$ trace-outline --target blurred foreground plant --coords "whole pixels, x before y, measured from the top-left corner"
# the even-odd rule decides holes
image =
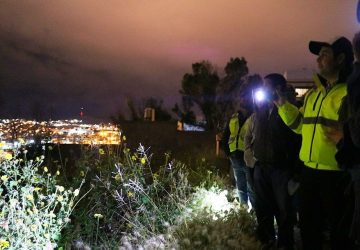
[[[66,224],[70,221],[69,217],[75,206],[76,198],[79,194],[79,188],[74,190],[72,188],[68,189],[57,184],[56,176],[60,174],[60,171],[54,176],[50,174],[47,167],[41,167],[44,157],[37,157],[36,160],[29,160],[20,158],[19,154],[15,153],[15,157],[11,159],[3,159],[0,163],[0,245],[0,249],[52,249],[56,247],[60,237],[60,233]],[[26,155],[26,151],[22,152]]]
[[[174,233],[174,236],[177,240],[177,248],[186,250],[195,249],[211,249],[216,250],[239,249],[254,250],[261,249],[260,243],[256,240],[254,232],[255,224],[254,218],[244,209],[239,206],[235,206],[224,213],[215,212],[210,210],[202,210],[192,216],[190,220],[184,222],[177,227]]]

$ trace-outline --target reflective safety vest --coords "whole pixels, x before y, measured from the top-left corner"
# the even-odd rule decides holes
[[[347,87],[345,83],[339,83],[335,85],[327,91],[321,83],[319,78],[316,75],[314,78],[316,87],[308,92],[304,100],[304,106],[299,109],[288,102],[278,108],[279,114],[283,120],[291,129],[297,133],[302,134],[302,144],[300,152],[300,158],[304,163],[308,167],[321,170],[340,170],[337,163],[335,156],[337,150],[336,145],[327,138],[327,132],[333,129],[342,128],[342,125],[339,120],[339,115],[347,93]]]
[[[237,150],[244,151],[245,148],[244,141],[245,136],[248,122],[248,118],[243,124],[239,124],[239,120],[238,113],[235,113],[231,118],[229,122],[229,126],[230,134],[228,142],[230,152],[233,152]]]

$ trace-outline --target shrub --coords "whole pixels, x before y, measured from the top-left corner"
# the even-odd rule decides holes
[[[165,154],[165,163],[155,167],[151,160],[152,156],[141,144],[136,151],[132,153],[128,148],[123,148],[119,151],[113,148],[92,148],[84,153],[78,164],[76,170],[80,176],[85,175],[87,180],[86,184],[93,190],[83,199],[75,211],[74,218],[75,224],[67,228],[67,241],[73,241],[73,247],[80,249],[88,249],[92,246],[98,249],[111,249],[118,246],[121,250],[140,249],[194,249],[190,246],[199,246],[199,249],[214,249],[239,244],[240,248],[253,244],[254,249],[258,244],[254,238],[254,218],[245,211],[240,209],[240,205],[224,188],[224,183],[214,170],[210,170],[206,160],[200,159],[198,167],[192,169],[182,163],[174,160],[170,160],[170,154]],[[190,174],[196,179],[197,188],[187,181]],[[205,237],[205,231],[210,234]]]
[[[248,213],[246,209],[234,198],[232,193],[225,189],[219,187],[215,184],[209,188],[199,187],[195,188],[195,192],[191,195],[190,200],[179,224],[174,228],[173,237],[177,239],[178,244],[177,248],[182,249],[192,249],[196,248],[201,249],[258,249],[259,245],[255,238],[255,220],[252,215]]]
[[[61,231],[70,220],[69,217],[74,208],[76,199],[79,193],[79,189],[65,189],[63,186],[57,185],[57,175],[61,175],[59,171],[54,175],[51,175],[47,167],[42,165],[44,156],[38,157],[34,160],[21,159],[16,152],[15,157],[11,159],[3,159],[0,163],[1,174],[0,187],[0,249],[8,247],[10,249],[52,249],[57,246],[60,236]],[[27,151],[24,151],[25,156]]]
[[[99,154],[94,154],[94,150],[90,150],[85,157],[87,162],[81,161],[80,171],[87,172],[86,177],[93,189],[74,214],[79,226],[76,230],[76,238],[91,245],[107,245],[111,242],[124,240],[123,236],[126,235],[126,240],[136,244],[141,244],[147,239],[166,232],[168,225],[174,224],[184,207],[187,198],[191,190],[187,180],[187,172],[183,163],[171,160],[168,154],[163,165],[154,167],[151,166],[151,155],[141,144],[137,151],[133,153],[125,147],[119,155],[102,148],[98,149]]]

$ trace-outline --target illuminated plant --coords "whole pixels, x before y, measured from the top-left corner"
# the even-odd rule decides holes
[[[61,231],[70,220],[69,217],[75,205],[76,198],[79,194],[79,189],[65,189],[65,187],[58,185],[56,177],[61,174],[58,170],[55,175],[51,175],[47,167],[42,165],[43,157],[38,157],[34,160],[23,159],[16,153],[14,158],[1,160],[0,167],[0,249],[54,249],[57,245]],[[22,154],[27,155],[25,150]]]
[[[81,203],[80,210],[75,211],[75,219],[81,226],[74,226],[74,230],[68,233],[73,236],[74,247],[84,249],[90,246],[99,249],[111,249],[117,246],[122,250],[135,249],[193,249],[190,245],[197,246],[201,249],[223,249],[219,246],[234,246],[238,241],[244,249],[255,249],[259,246],[254,239],[254,218],[248,214],[223,186],[223,180],[219,179],[215,171],[207,169],[206,158],[199,158],[201,173],[196,173],[187,166],[170,158],[170,154],[165,154],[165,163],[159,166],[154,166],[149,150],[140,145],[136,151],[132,152],[127,148],[122,148],[118,155],[115,148],[92,148],[82,156],[84,160],[80,160],[79,176],[86,176],[87,183],[93,187],[92,191]],[[200,179],[195,182],[201,186],[195,187],[188,182],[189,173]],[[203,237],[204,232],[211,232],[212,238]],[[252,243],[255,247],[245,248]],[[214,235],[221,235],[224,240]]]
[[[129,168],[117,164],[114,178],[119,180],[114,196],[117,200],[118,204],[125,212],[123,217],[129,227],[134,228],[135,235],[140,235],[145,238],[151,237],[155,234],[163,233],[168,225],[174,224],[183,209],[185,203],[190,192],[190,188],[187,181],[187,175],[183,168],[182,164],[174,161],[166,163],[155,172],[151,169],[150,162],[144,147],[140,145],[135,156],[130,158],[130,154],[126,154],[127,159],[130,164]]]
[[[131,152],[128,148],[124,148],[120,154],[113,153],[112,149],[105,149],[91,150],[84,155],[87,162],[81,162],[82,167],[79,167],[80,175],[86,174],[86,177],[94,188],[89,196],[81,204],[83,211],[75,211],[76,218],[81,224],[81,229],[77,231],[77,239],[81,239],[91,245],[105,244],[110,241],[120,241],[123,236],[127,236],[128,241],[140,243],[150,238],[165,232],[168,226],[174,224],[183,210],[187,198],[190,193],[190,186],[187,181],[187,174],[182,163],[170,160],[170,155],[166,156],[165,163],[160,166],[151,166],[151,155],[141,144],[136,152]]]

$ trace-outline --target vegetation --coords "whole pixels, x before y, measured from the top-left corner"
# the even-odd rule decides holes
[[[149,150],[141,145],[135,150],[130,150],[125,143],[118,147],[93,147],[83,148],[80,156],[61,157],[60,147],[56,151],[50,146],[39,155],[27,153],[25,149],[12,156],[0,151],[1,176],[0,185],[0,249],[101,249],[108,249],[116,247],[120,249],[192,249],[196,247],[200,249],[257,249],[259,244],[254,237],[255,220],[237,201],[223,176],[219,175],[218,168],[211,164],[201,150],[205,151],[204,144],[192,142],[194,149],[190,153],[187,147],[184,162],[172,158],[170,151],[166,150],[161,164],[158,156],[155,161]],[[204,114],[209,129],[222,127],[227,115],[236,110],[239,102],[235,97],[239,92],[248,97],[252,87],[262,79],[257,76],[248,76],[247,63],[244,58],[231,58],[225,68],[225,77],[221,80],[211,62],[203,61],[192,65],[192,73],[185,74],[182,83],[182,106],[176,104],[173,110],[185,122],[195,122],[195,114],[192,109],[196,104]],[[127,102],[133,122],[141,119],[144,107],[155,108],[156,120],[167,121],[172,117],[162,106],[163,100],[149,98],[139,105],[129,98]],[[119,113],[111,118],[115,124],[120,124],[125,120],[123,114]],[[51,158],[56,152],[60,154],[59,159],[55,160]],[[214,135],[203,134],[212,142]],[[186,143],[172,143],[182,148]],[[151,142],[155,135],[148,135]]]
[[[153,108],[155,111],[155,117],[156,121],[170,121],[172,118],[170,114],[163,106],[163,100],[152,97],[146,98],[140,101],[137,101],[132,98],[128,97],[126,101],[129,112],[129,118],[126,120],[135,121],[139,121],[143,120],[145,107],[146,108]],[[126,119],[124,114],[120,111],[118,111],[118,112],[110,116],[110,120],[111,120],[113,124],[120,126],[120,124],[124,122]]]
[[[248,73],[247,61],[242,57],[241,59],[237,57],[238,58],[230,58],[230,60],[227,64],[224,69],[225,75],[221,81],[217,90],[217,94],[216,103],[217,108],[215,114],[216,123],[217,127],[221,127],[234,112],[236,112],[240,105],[239,98],[242,93],[241,88],[246,81],[246,77]]]
[[[211,129],[214,127],[213,115],[216,109],[216,90],[219,85],[220,80],[218,75],[216,71],[210,62],[206,61],[202,61],[197,63],[192,64],[192,73],[187,73],[183,76],[182,85],[180,92],[186,99],[190,105],[196,104],[201,110],[204,116],[207,123],[208,128]]]
[[[43,156],[33,160],[17,157],[10,159],[9,155],[3,155],[1,178],[2,197],[0,205],[0,249],[53,249],[57,247],[65,249],[107,249],[117,247],[121,249],[191,249],[191,246],[197,246],[201,249],[227,249],[231,245],[236,246],[232,249],[242,249],[248,245],[257,246],[254,236],[254,218],[241,207],[232,194],[226,183],[205,159],[201,159],[192,167],[171,158],[171,154],[165,154],[164,164],[152,166],[152,154],[141,144],[135,152],[123,147],[87,148],[76,162],[76,169],[70,166],[72,173],[56,162],[44,167]],[[65,188],[65,186],[78,187],[82,185],[81,191],[77,188]],[[77,203],[76,197],[86,196]]]
[[[203,61],[192,64],[192,73],[187,73],[183,76],[181,88],[180,92],[182,96],[182,107],[178,104],[171,110],[179,116],[181,121],[192,123],[195,119],[193,108],[195,104],[201,111],[205,118],[208,129],[212,129],[221,130],[229,117],[241,107],[251,111],[251,88],[262,82],[260,75],[248,75],[249,70],[244,56],[240,58],[236,57],[229,60],[224,69],[225,74],[221,79],[213,65],[208,61]]]
[[[236,241],[239,234],[245,241],[254,243],[254,219],[242,209],[230,192],[226,190],[226,183],[216,174],[215,170],[211,171],[205,160],[192,169],[180,162],[171,159],[170,154],[166,155],[164,164],[157,166],[151,166],[151,153],[141,145],[134,153],[123,147],[118,155],[112,149],[99,149],[98,154],[92,150],[86,153],[89,157],[82,161],[78,171],[87,171],[86,180],[93,189],[82,202],[74,215],[75,225],[66,233],[66,242],[75,242],[80,246],[90,246],[98,248],[109,248],[119,244],[120,249],[182,249],[187,242],[199,244],[201,232],[195,233],[198,220],[204,221],[201,227],[206,228],[215,235],[217,230],[221,230],[228,236],[222,240]],[[200,243],[200,247],[211,249],[219,249],[218,246],[224,242],[211,236]],[[225,225],[228,218],[234,220],[232,224]],[[95,162],[96,168],[85,168]],[[243,221],[243,224],[238,224],[235,220]],[[213,227],[222,223],[223,227]],[[216,248],[210,248],[213,243]],[[217,225],[216,221],[222,222]],[[196,178],[192,177],[195,173]]]
[[[46,166],[42,166],[43,157],[38,157],[34,160],[30,160],[26,159],[27,151],[22,151],[23,157],[16,153],[13,159],[10,154],[5,154],[6,157],[1,160],[0,165],[1,172],[0,189],[0,249],[52,249],[56,247],[61,237],[61,231],[70,221],[70,216],[76,204],[76,199],[79,194],[79,188],[75,189],[71,188],[68,189],[58,184],[58,176],[61,174],[59,170],[52,176]]]
[[[172,111],[181,122],[193,124],[196,123],[196,117],[194,109],[199,109],[203,114],[206,124],[208,130],[216,129],[218,131],[222,130],[229,117],[241,107],[250,111],[252,102],[251,97],[251,88],[263,81],[259,75],[248,75],[249,71],[245,57],[236,57],[229,60],[224,68],[224,76],[220,77],[215,67],[211,62],[203,60],[192,64],[192,73],[185,73],[182,79],[180,92],[181,96],[181,104],[176,103],[172,109]],[[142,119],[142,115],[146,107],[155,109],[156,121],[167,121],[171,120],[171,116],[165,108],[164,110],[162,100],[151,97],[143,100],[141,104],[137,103],[131,98],[127,98],[127,104],[130,114],[130,121],[138,121]],[[121,124],[125,119],[124,115],[120,112],[110,117],[114,124]]]

